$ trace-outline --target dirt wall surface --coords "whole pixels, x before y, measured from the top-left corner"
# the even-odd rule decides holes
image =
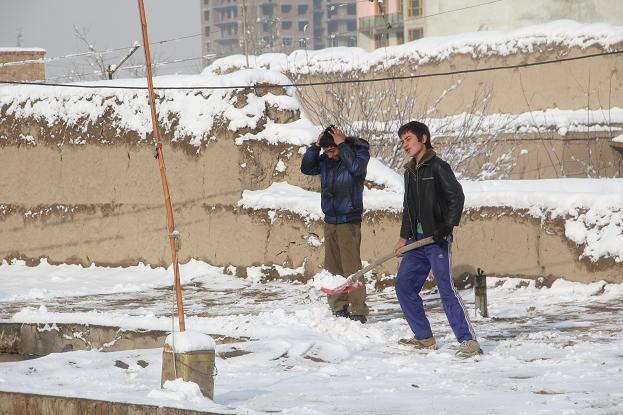
[[[0,211],[0,224],[4,238],[0,238],[0,255],[1,259],[22,258],[36,263],[39,257],[48,257],[50,262],[125,266],[142,262],[154,265],[166,265],[170,259],[166,237],[166,224],[158,173],[150,148],[101,147],[97,146],[66,148],[60,153],[44,146],[22,148],[6,147],[0,153],[0,180],[5,184],[0,190],[0,200],[6,201]],[[298,173],[301,155],[292,149],[286,172],[274,174],[274,162],[286,148],[257,142],[239,147],[226,141],[213,143],[198,156],[190,157],[183,151],[164,146],[177,227],[182,237],[181,261],[196,258],[218,266],[245,267],[276,264],[289,268],[304,267],[304,277],[310,277],[322,268],[323,248],[315,246],[309,241],[310,237],[322,238],[322,221],[308,222],[296,215],[282,212],[271,218],[267,211],[247,210],[236,205],[243,190],[249,188],[263,189],[282,174],[290,183],[317,189],[317,182]],[[541,223],[520,212],[475,212],[467,213],[457,232],[454,256],[456,273],[473,272],[479,267],[492,274],[526,276],[555,276],[577,281],[621,281],[621,264],[605,260],[595,264],[586,259],[579,262],[580,248],[564,238],[564,227]],[[397,238],[400,218],[398,214],[386,212],[371,212],[364,216],[362,250],[363,259],[369,261],[390,251]],[[397,261],[391,260],[378,273],[395,273]],[[246,162],[256,167],[246,169],[239,166]]]
[[[453,53],[443,59],[418,62],[403,58],[384,68],[373,67],[364,73],[357,70],[340,73],[285,73],[302,84],[311,82],[419,76],[424,78],[384,80],[366,83],[302,87],[298,91],[304,110],[316,124],[337,123],[371,141],[374,154],[387,160],[395,150],[388,143],[395,144],[398,127],[411,119],[422,120],[431,127],[433,143],[447,159],[457,159],[457,171],[470,178],[509,178],[522,179],[560,177],[620,177],[623,160],[621,153],[607,143],[623,131],[623,118],[617,113],[623,106],[623,64],[620,55],[599,56],[545,65],[438,76],[431,75],[490,68],[499,68],[571,58],[581,58],[604,52],[601,46],[562,48],[558,45],[537,45],[534,50],[505,55],[474,56],[469,53]],[[513,161],[492,172],[482,168],[485,163],[505,158],[528,148],[531,157],[513,157]],[[463,160],[461,155],[471,152],[469,147],[482,146],[476,157]],[[438,121],[462,115],[462,120],[443,127]],[[557,113],[551,109],[575,113]],[[623,42],[613,47],[623,49]]]
[[[43,256],[53,262],[126,266],[142,262],[158,267],[170,261],[161,183],[148,130],[147,100],[138,92],[62,92],[15,88],[0,96],[0,207],[0,259],[22,258],[34,264]],[[229,92],[163,93],[159,105],[165,158],[177,228],[182,238],[181,262],[194,258],[219,266],[235,266],[243,276],[245,267],[262,265],[304,269],[300,278],[310,277],[322,267],[323,248],[313,241],[322,238],[322,222],[305,219],[291,212],[246,209],[239,206],[243,191],[265,189],[277,181],[318,192],[319,179],[300,174],[301,150],[314,139],[291,90],[282,88],[246,89]],[[457,233],[454,257],[457,273],[472,272],[479,267],[491,274],[564,277],[576,281],[622,281],[621,265],[604,258],[593,264],[588,258],[578,259],[582,249],[567,240],[563,228],[536,221],[521,211],[490,215],[477,211],[466,216]],[[398,236],[399,214],[376,210],[365,214],[363,225],[362,257],[368,261],[391,250]],[[543,159],[532,154],[545,144],[537,133],[538,144],[533,135],[513,144],[515,164],[522,178],[531,177],[530,170]],[[395,273],[397,261],[389,261],[379,273]],[[565,159],[564,148],[552,146],[557,156]],[[520,63],[524,56],[498,57]],[[458,60],[442,63],[453,68],[464,58]],[[512,111],[501,100],[497,108]],[[269,80],[274,75],[263,73],[262,77]],[[621,81],[612,74],[615,87]],[[203,86],[204,79],[191,81]],[[551,178],[560,174],[553,168]]]
[[[417,101],[412,115],[420,117],[428,112],[431,105],[435,104],[435,118],[473,110],[475,97],[488,95],[486,106],[478,105],[484,113],[515,114],[552,108],[569,109],[597,109],[605,107],[623,107],[623,95],[616,93],[623,88],[623,63],[618,55],[602,56],[546,65],[458,74],[450,76],[429,76],[450,72],[512,66],[575,57],[587,56],[604,52],[602,48],[596,47],[563,49],[552,45],[540,48],[532,53],[519,53],[506,56],[496,56],[474,57],[467,54],[454,54],[446,59],[422,63],[412,63],[405,59],[389,68],[373,69],[366,73],[359,72],[315,75],[297,74],[287,74],[302,83],[360,77],[371,79],[398,76],[428,76],[420,79],[400,79],[365,83],[365,87],[373,94],[396,90],[413,95]],[[300,88],[301,95],[312,94],[322,97],[329,96],[334,86],[319,86]],[[353,111],[353,116],[357,118],[358,111]],[[623,42],[615,47],[621,50]]]
[[[0,392],[0,415],[7,415],[29,414],[50,415],[64,414],[69,415],[86,415],[113,414],[152,415],[218,415],[218,413],[183,409],[113,402],[67,397],[60,397],[12,392]]]

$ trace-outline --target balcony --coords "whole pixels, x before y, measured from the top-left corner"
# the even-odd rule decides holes
[[[385,19],[381,16],[370,16],[370,17],[359,18],[359,32],[371,32],[381,30],[386,30],[387,28]],[[398,29],[403,27],[404,18],[402,13],[394,13],[386,15],[387,20],[391,25],[394,30]]]

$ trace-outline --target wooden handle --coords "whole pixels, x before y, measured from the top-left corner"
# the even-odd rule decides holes
[[[393,251],[383,256],[376,258],[373,262],[368,265],[349,277],[348,276],[348,280],[352,281],[360,277],[369,271],[389,260],[395,256]],[[432,237],[427,237],[404,246],[398,251],[403,254],[411,250],[433,243],[434,241]]]

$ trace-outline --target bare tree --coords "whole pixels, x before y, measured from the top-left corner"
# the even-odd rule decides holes
[[[438,108],[446,98],[460,87],[462,80],[451,80],[447,88],[434,98],[422,97],[417,80],[409,82],[390,80],[382,83],[380,87],[372,88],[366,83],[345,83],[322,87],[300,88],[299,95],[304,107],[313,120],[323,125],[338,124],[343,128],[346,134],[358,136],[369,140],[371,144],[371,154],[395,170],[399,170],[405,160],[397,133],[400,126],[411,120],[416,119],[428,124],[431,128],[435,147],[442,157],[451,164],[460,177],[480,179],[508,176],[513,166],[512,154],[515,146],[499,141],[500,134],[511,119],[498,118],[496,123],[491,125],[485,124],[488,103],[491,101],[492,91],[484,86],[474,92],[470,105],[462,115],[437,119]],[[341,79],[358,80],[362,74],[340,74]]]
[[[100,79],[107,79],[106,70],[106,63],[105,65],[103,54],[96,51],[95,45],[88,40],[89,29],[85,28],[81,29],[74,25],[73,27],[74,31],[74,37],[82,43],[86,50],[92,53],[84,57],[84,60],[93,71],[93,75],[84,75],[87,76],[94,76]]]

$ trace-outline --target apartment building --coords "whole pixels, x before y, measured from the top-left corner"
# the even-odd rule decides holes
[[[358,46],[370,51],[380,47],[400,44],[418,39],[425,36],[441,36],[478,31],[506,31],[562,19],[568,19],[586,23],[602,22],[617,25],[623,25],[623,0],[524,0],[520,2],[508,0],[387,0],[381,1],[361,1],[357,4],[358,32],[357,40]]]
[[[284,1],[262,0],[201,0],[202,40],[203,55],[216,54],[217,57],[245,53],[257,55],[262,53],[277,52],[289,53],[298,49],[320,49],[333,46],[357,46],[357,15],[356,0],[339,1],[325,0],[290,0]]]

